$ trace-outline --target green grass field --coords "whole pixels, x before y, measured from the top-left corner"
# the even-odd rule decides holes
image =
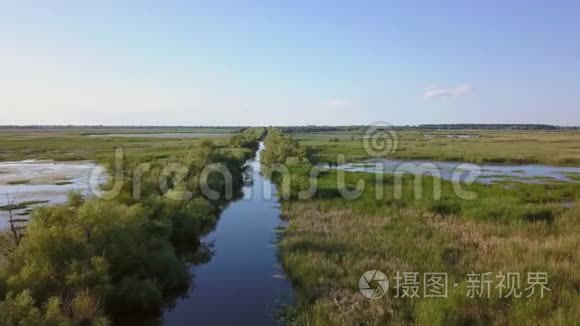
[[[423,176],[423,190],[421,199],[414,198],[414,177],[407,176],[403,179],[402,198],[396,199],[394,193],[394,177],[387,174],[379,185],[374,174],[345,172],[346,189],[353,190],[360,179],[365,182],[365,189],[359,197],[348,201],[339,195],[336,170],[321,173],[315,198],[298,201],[296,193],[307,188],[309,165],[291,168],[292,184],[289,200],[283,202],[283,214],[289,224],[281,236],[280,250],[283,264],[297,291],[297,303],[289,313],[289,323],[299,325],[374,325],[397,324],[440,325],[534,324],[551,325],[574,325],[580,317],[580,183],[559,183],[531,184],[507,181],[492,185],[474,184],[466,188],[477,193],[477,200],[458,199],[450,182],[442,181],[441,200],[433,199],[433,178]],[[479,133],[479,138],[426,138],[416,133],[401,133],[400,149],[394,157],[481,162],[541,163],[572,166],[580,156],[577,133],[529,132],[525,134],[487,131]],[[393,286],[382,299],[372,300],[363,297],[359,290],[359,278],[368,270],[380,270],[388,276],[392,287],[397,273],[410,272],[442,272],[448,275],[448,298],[397,297]],[[331,161],[340,153],[352,161],[367,157],[358,135],[343,134],[296,134],[301,146],[319,161]],[[549,278],[549,292],[541,299],[539,295],[519,298],[500,296],[496,287],[499,283],[497,275],[501,273],[519,273],[524,290],[527,272],[545,272]],[[468,297],[467,274],[492,272],[490,296]],[[384,195],[377,199],[377,187],[383,188]]]
[[[0,161],[6,161],[30,159],[51,159],[63,161],[78,160],[95,160],[100,161],[113,155],[115,148],[123,148],[127,154],[138,156],[150,156],[154,158],[168,157],[171,153],[184,150],[197,144],[204,140],[210,139],[218,145],[226,144],[235,129],[228,129],[190,128],[186,129],[166,128],[152,128],[128,129],[124,127],[100,129],[78,127],[72,130],[54,129],[32,129],[14,130],[0,129]],[[157,137],[141,137],[113,136],[101,137],[92,135],[129,134],[136,134],[155,134]],[[187,137],[162,137],[164,133],[190,133]],[[200,134],[199,138],[193,138],[195,134]]]
[[[460,161],[478,163],[532,163],[567,166],[580,166],[580,132],[570,131],[546,131],[526,132],[492,131],[427,131],[423,132],[411,131],[397,131],[398,143],[397,150],[387,157],[401,159],[427,159],[443,161]],[[360,133],[340,132],[342,133],[298,133],[293,136],[300,140],[302,145],[308,147],[314,157],[322,161],[336,161],[337,154],[343,154],[349,162],[364,159],[369,157],[362,145],[364,136]],[[469,135],[474,138],[458,138],[457,135]]]

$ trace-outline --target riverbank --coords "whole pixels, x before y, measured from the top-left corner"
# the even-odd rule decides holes
[[[201,249],[200,238],[214,227],[221,211],[230,201],[239,197],[243,179],[243,162],[252,149],[217,145],[210,141],[204,141],[188,151],[172,153],[169,157],[145,160],[143,155],[130,155],[125,157],[120,172],[114,160],[106,165],[111,176],[123,175],[123,178],[113,177],[105,189],[113,191],[108,199],[86,198],[74,193],[65,204],[43,207],[35,211],[25,230],[19,229],[14,233],[1,234],[0,265],[0,315],[6,323],[18,323],[23,320],[32,320],[35,324],[50,323],[62,324],[91,322],[96,325],[108,324],[112,317],[156,313],[192,284],[187,266],[198,261]],[[199,181],[205,168],[217,164],[226,167],[232,178],[208,178],[204,185],[219,195],[215,198],[205,196]],[[165,171],[178,165],[188,171],[183,180]],[[260,138],[261,132],[252,130],[244,136]],[[188,192],[189,197],[175,197]],[[140,183],[133,182],[138,175]]]
[[[291,323],[316,325],[363,324],[373,325],[400,324],[438,325],[475,323],[504,324],[572,324],[580,318],[579,265],[580,240],[577,235],[579,230],[580,185],[576,182],[557,182],[534,184],[507,182],[500,184],[462,184],[463,189],[477,196],[471,199],[460,198],[451,182],[442,180],[438,189],[436,179],[428,175],[417,178],[412,175],[403,176],[399,185],[393,175],[383,175],[379,183],[375,174],[345,171],[340,178],[336,170],[319,173],[317,190],[307,199],[300,199],[299,193],[308,189],[311,164],[298,164],[289,168],[291,183],[288,199],[283,202],[283,211],[288,223],[281,240],[281,257],[285,269],[296,288],[297,300],[291,315]],[[390,284],[381,284],[381,292],[373,292],[374,299],[365,297],[361,291],[362,277],[369,271],[381,271]],[[425,277],[433,273],[445,276],[445,292],[430,293]],[[506,273],[518,278],[511,296],[505,289]],[[542,277],[547,289],[541,294],[538,285],[530,287],[533,275]],[[475,277],[486,280],[483,286],[474,288]],[[377,290],[380,283],[370,282],[369,288]],[[311,152],[307,142],[300,142],[304,150]],[[335,142],[327,142],[332,151],[336,151]],[[351,194],[350,198],[343,197],[344,190]],[[357,191],[362,181],[365,187]]]

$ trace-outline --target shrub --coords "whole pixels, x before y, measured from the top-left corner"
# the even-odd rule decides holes
[[[42,308],[38,308],[36,301],[28,289],[18,294],[9,293],[4,301],[0,302],[0,325],[6,326],[17,325],[42,325],[53,326],[82,325],[105,326],[111,324],[102,314],[97,303],[92,295],[88,292],[81,292],[76,295],[70,304],[70,311],[63,310],[67,305],[62,303],[61,298],[53,297],[49,298]]]
[[[529,209],[523,213],[523,219],[530,222],[545,222],[549,224],[550,224],[554,221],[555,217],[555,213],[549,208],[532,208],[534,209]]]
[[[107,298],[107,302],[108,310],[116,314],[128,313],[138,311],[154,312],[159,310],[163,303],[163,296],[158,287],[152,280],[140,280],[133,278],[124,278],[112,291]]]
[[[442,200],[432,202],[429,209],[433,213],[437,215],[443,216],[454,215],[459,215],[461,212],[461,206],[458,202],[445,199],[440,199]]]
[[[262,153],[261,158],[262,163],[266,164],[266,165],[279,163],[282,164],[286,163],[287,159],[295,156],[300,162],[307,156],[304,150],[300,148],[298,141],[289,135],[277,129],[272,129],[265,138],[264,141],[266,148]]]

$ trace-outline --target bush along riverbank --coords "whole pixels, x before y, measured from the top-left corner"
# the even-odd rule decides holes
[[[300,325],[345,325],[422,324],[426,325],[495,324],[529,324],[574,325],[580,318],[580,241],[577,235],[580,230],[580,185],[573,183],[530,184],[522,183],[480,184],[464,185],[464,190],[477,193],[477,199],[460,199],[450,182],[441,180],[440,196],[433,193],[434,185],[440,182],[431,176],[422,176],[422,196],[416,197],[416,178],[411,175],[403,175],[400,188],[395,187],[397,180],[395,176],[386,174],[378,183],[375,174],[351,172],[319,171],[317,188],[308,199],[301,199],[300,193],[309,188],[311,165],[303,163],[289,166],[290,183],[287,193],[281,192],[284,216],[288,221],[288,227],[281,233],[280,254],[286,273],[294,284],[297,302],[288,312],[286,323]],[[382,271],[391,283],[380,298],[370,299],[361,294],[359,281],[366,271]],[[430,296],[423,278],[430,273],[445,274],[445,296]],[[309,152],[286,134],[282,147],[293,147],[292,152]],[[344,199],[345,190],[353,192],[361,180],[366,187],[351,199]],[[283,188],[284,179],[278,176],[273,179]],[[266,150],[280,152],[270,145]],[[371,282],[370,286],[377,288],[378,282]],[[506,284],[508,272],[512,280]],[[288,161],[282,157],[277,162]]]
[[[206,141],[190,151],[143,163],[132,157],[124,158],[122,179],[119,194],[112,199],[87,198],[71,193],[68,203],[38,209],[19,237],[7,233],[1,236],[2,252],[0,258],[0,325],[109,325],[117,317],[134,314],[156,314],[176,295],[189,287],[191,279],[187,266],[208,258],[200,240],[201,236],[213,228],[222,209],[239,195],[243,179],[244,162],[254,151],[253,144],[260,139],[265,131],[244,131],[244,143],[231,145],[245,148],[216,147],[211,141]],[[207,174],[207,183],[203,182],[204,169],[214,163],[225,169],[232,175],[230,180],[217,173]],[[220,196],[207,196],[203,190],[204,186]],[[167,190],[159,187],[160,179],[166,179]],[[111,162],[109,170],[111,175],[117,175]],[[140,173],[138,185],[133,182],[136,173]],[[112,180],[104,188],[112,187],[117,180]],[[177,168],[166,170],[170,164]]]

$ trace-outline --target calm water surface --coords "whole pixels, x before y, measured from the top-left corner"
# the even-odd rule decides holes
[[[28,206],[32,208],[43,205],[63,203],[67,200],[67,194],[71,191],[78,191],[86,195],[91,195],[89,183],[91,177],[94,185],[102,183],[106,180],[106,174],[104,168],[93,162],[84,161],[70,162],[61,162],[28,160],[26,161],[16,161],[0,162],[0,206],[8,205],[8,199],[16,204],[29,201],[47,202],[43,204]],[[9,227],[7,211],[0,211],[0,230],[4,229]],[[19,218],[28,218],[27,209],[13,210],[13,214]]]
[[[408,173],[433,175],[438,176],[445,180],[451,180],[454,173],[458,173],[461,179],[467,175],[469,171],[479,170],[481,172],[476,181],[482,183],[490,183],[502,181],[515,181],[531,183],[543,183],[552,181],[567,182],[578,182],[571,176],[580,176],[580,167],[562,167],[542,165],[502,165],[478,164],[480,165],[469,164],[465,165],[461,162],[455,162],[407,160],[378,159],[363,162],[342,164],[342,165],[331,167],[348,171],[378,173],[392,173],[396,171],[404,171]],[[322,164],[321,167],[328,168],[328,164]]]

